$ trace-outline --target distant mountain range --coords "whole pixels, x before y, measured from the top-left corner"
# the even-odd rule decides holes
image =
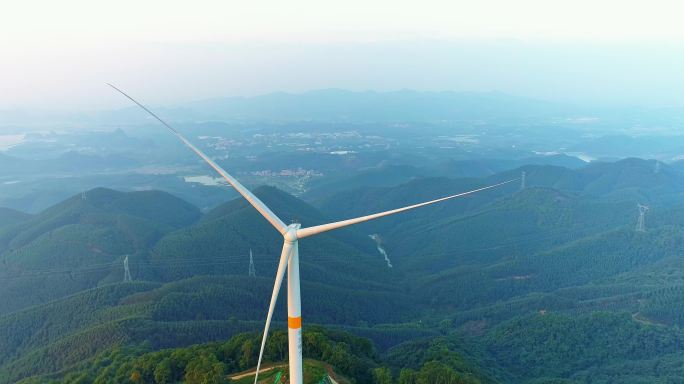
[[[422,92],[407,90],[388,92],[355,92],[337,89],[326,89],[297,94],[277,93],[247,98],[235,98],[215,99],[190,103],[183,106],[200,115],[226,119],[264,120],[298,120],[381,121],[385,122],[400,121],[469,120],[486,119],[506,119],[540,117],[547,117],[568,112],[568,107],[553,103],[513,96],[497,92],[480,93],[470,92]]]
[[[296,94],[280,92],[251,97],[234,97],[203,100],[165,108],[155,107],[157,111],[168,119],[180,121],[215,120],[238,121],[242,120],[257,121],[347,121],[366,122],[381,121],[386,122],[460,120],[480,120],[511,121],[533,118],[568,117],[580,114],[587,109],[573,106],[519,97],[497,92],[424,92],[409,90],[386,92],[367,91],[359,92],[336,89],[323,89]],[[19,111],[0,111],[0,117],[5,124],[26,124],[30,122],[73,121],[83,124],[96,122],[123,123],[140,123],[148,120],[135,107],[121,109],[123,110],[65,114],[58,113]],[[128,90],[134,94],[136,90]]]

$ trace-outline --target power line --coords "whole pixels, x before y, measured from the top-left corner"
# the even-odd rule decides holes
[[[250,259],[249,270],[248,275],[251,277],[255,277],[256,275],[254,263],[253,258],[252,250],[250,248]]]
[[[522,171],[521,178],[521,185],[520,189],[522,190],[526,189],[526,172],[524,171]]]

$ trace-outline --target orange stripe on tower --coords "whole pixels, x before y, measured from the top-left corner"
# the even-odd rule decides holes
[[[300,317],[288,317],[288,328],[293,329],[297,329],[301,328],[302,324],[302,318]]]

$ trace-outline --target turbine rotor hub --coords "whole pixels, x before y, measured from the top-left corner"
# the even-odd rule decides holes
[[[297,234],[297,230],[301,227],[301,223],[295,223],[288,225],[287,230],[283,236],[285,241],[291,243],[292,243],[298,240]]]

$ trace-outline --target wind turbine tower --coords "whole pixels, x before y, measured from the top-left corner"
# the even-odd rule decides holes
[[[124,282],[131,282],[132,280],[131,274],[130,273],[128,259],[128,255],[126,255],[124,259]]]
[[[254,382],[256,384],[258,380],[258,376],[267,337],[273,313],[280,289],[286,272],[288,276],[287,285],[289,372],[289,384],[302,384],[303,380],[301,299],[300,290],[299,257],[298,244],[299,240],[333,230],[391,215],[448,200],[465,196],[504,185],[519,180],[514,179],[421,203],[355,218],[304,228],[298,222],[287,225],[266,205],[256,196],[189,141],[179,132],[144,106],[115,86],[107,84],[141,108],[171,131],[180,141],[201,158],[219,174],[268,221],[283,237],[283,245],[278,265],[272,294],[264,328]]]
[[[639,232],[645,232],[645,215],[646,213],[649,209],[649,207],[641,204],[638,204],[639,216],[638,221],[636,227],[636,231]]]
[[[249,272],[249,276],[251,277],[255,277],[256,275],[255,268],[253,260],[253,256],[251,248],[250,251],[250,255]]]

